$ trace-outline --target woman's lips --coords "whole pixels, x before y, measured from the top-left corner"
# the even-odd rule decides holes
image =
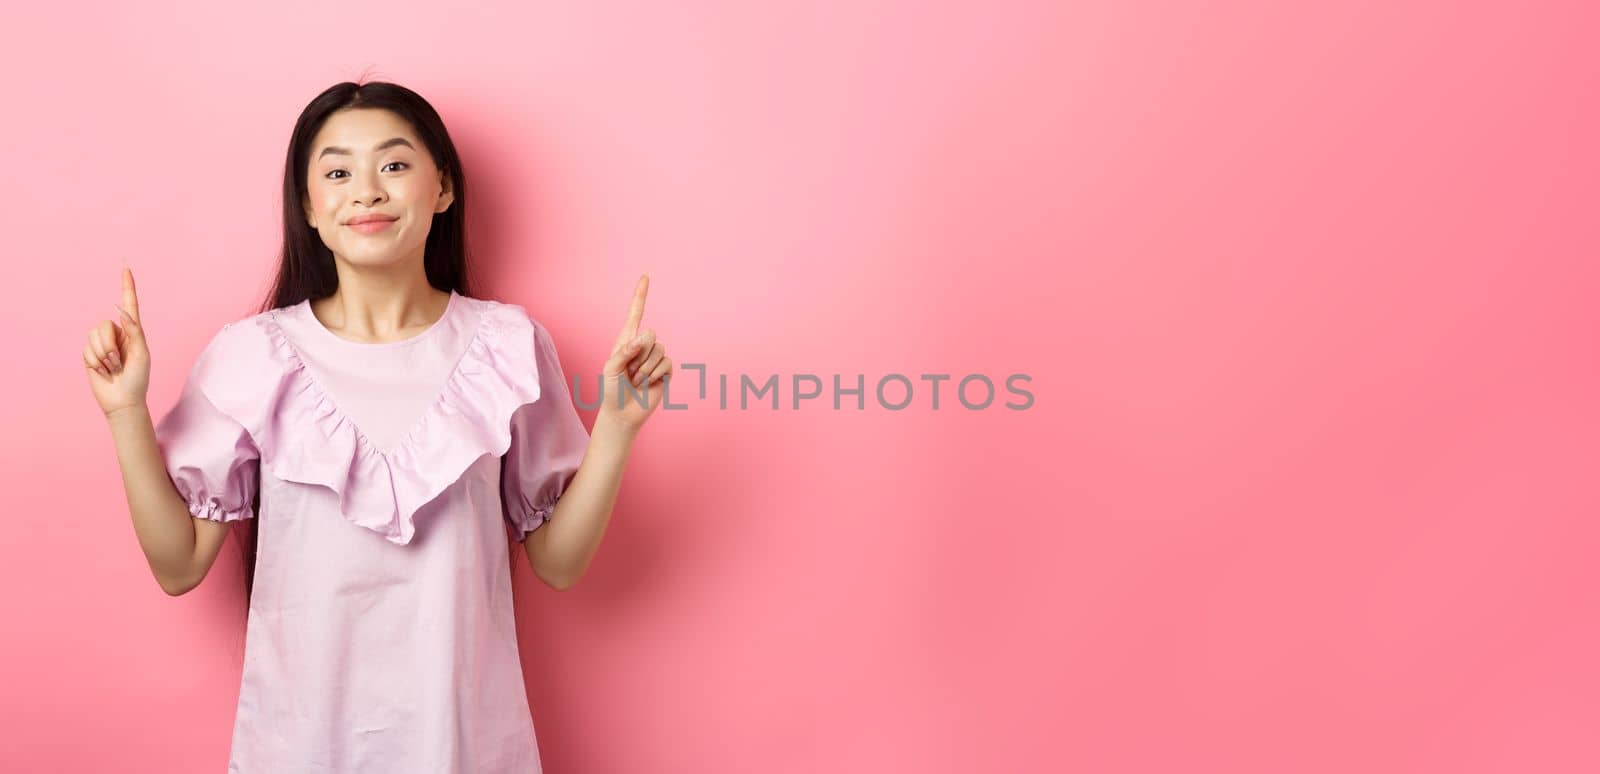
[[[363,234],[372,234],[380,232],[390,227],[396,221],[390,220],[373,220],[356,224],[349,224],[349,227]]]

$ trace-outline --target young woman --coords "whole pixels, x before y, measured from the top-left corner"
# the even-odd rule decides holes
[[[230,527],[254,522],[245,659],[229,762],[234,772],[538,772],[539,758],[518,655],[511,596],[510,542],[518,543],[538,578],[555,589],[568,589],[583,575],[604,533],[633,440],[661,400],[673,364],[651,330],[639,331],[649,279],[641,276],[622,329],[600,373],[603,400],[590,433],[580,421],[548,330],[519,306],[473,297],[467,283],[465,176],[441,119],[423,98],[399,85],[341,83],[313,99],[294,126],[285,167],[282,260],[272,292],[259,313],[223,325],[195,361],[176,405],[154,426],[146,404],[150,351],[131,272],[125,268],[119,318],[91,329],[84,356],[90,386],[113,432],[135,531],[155,577],[167,594],[185,594],[206,576]]]

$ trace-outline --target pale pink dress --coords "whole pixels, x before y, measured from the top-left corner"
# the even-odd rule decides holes
[[[195,362],[178,402],[155,428],[169,474],[195,517],[223,521],[257,517],[259,544],[229,771],[256,774],[296,772],[469,773],[540,772],[539,755],[519,659],[512,607],[509,546],[543,523],[580,465],[588,440],[547,330],[518,306],[453,293],[443,317],[421,335],[393,343],[366,344],[343,339],[319,323],[306,301],[226,324]],[[250,511],[259,488],[260,514]]]

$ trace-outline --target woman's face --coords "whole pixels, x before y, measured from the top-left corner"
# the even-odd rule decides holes
[[[453,198],[450,182],[406,121],[386,109],[344,109],[328,117],[315,137],[311,150],[304,207],[306,219],[330,250],[342,260],[355,266],[372,267],[421,261],[434,214],[446,211]],[[365,226],[351,221],[372,216],[386,219]]]

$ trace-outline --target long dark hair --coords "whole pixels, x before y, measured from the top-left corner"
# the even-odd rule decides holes
[[[387,109],[408,122],[430,154],[436,166],[450,177],[454,200],[444,212],[434,214],[425,246],[424,263],[427,280],[433,288],[471,296],[466,228],[467,186],[459,156],[440,116],[422,96],[398,84],[375,81],[366,83],[342,82],[327,89],[306,104],[294,126],[286,156],[283,180],[283,239],[277,276],[257,312],[287,307],[309,299],[316,300],[334,294],[339,283],[333,254],[305,220],[303,207],[313,140],[327,119],[340,110],[359,108]],[[257,550],[257,519],[249,519],[240,542],[246,576],[247,601],[252,593]],[[259,486],[251,511],[259,515]]]

